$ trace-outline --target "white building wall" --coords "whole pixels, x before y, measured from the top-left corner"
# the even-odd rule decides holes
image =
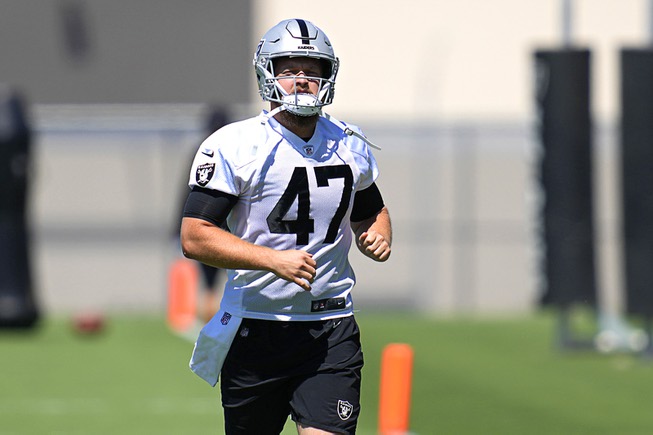
[[[283,0],[256,0],[252,40],[258,40],[268,28],[285,18],[306,18],[328,33],[342,65],[332,112],[339,117],[443,120],[468,119],[528,119],[532,112],[532,53],[535,48],[555,47],[561,44],[563,29],[563,0],[401,0],[333,0],[323,5],[297,7],[297,3]],[[572,42],[593,49],[595,109],[599,117],[612,117],[617,113],[618,51],[623,44],[645,44],[649,37],[648,0],[567,0],[571,3]]]

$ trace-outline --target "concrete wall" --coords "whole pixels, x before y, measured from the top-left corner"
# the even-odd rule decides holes
[[[143,103],[218,102],[226,104],[239,103],[248,98],[249,82],[253,76],[251,64],[251,1],[195,0],[191,2],[179,0],[45,0],[35,1],[1,0],[0,8],[0,81],[20,88],[32,103]]]
[[[60,0],[44,1],[0,0],[0,81],[22,88],[33,103],[202,103],[215,101],[240,104],[258,101],[250,62],[257,41],[269,27],[286,18],[300,17],[312,20],[328,33],[342,62],[335,102],[330,111],[341,118],[381,118],[412,120],[505,120],[530,118],[532,111],[532,53],[535,48],[561,46],[563,33],[563,0],[522,1],[518,0],[450,0],[360,1],[333,0],[322,7],[297,8],[296,3],[279,0],[136,0]],[[613,119],[618,113],[618,50],[623,46],[649,44],[651,32],[647,0],[570,0],[571,43],[593,49],[595,113],[603,119]]]

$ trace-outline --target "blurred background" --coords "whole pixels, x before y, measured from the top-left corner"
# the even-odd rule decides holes
[[[327,111],[333,116],[361,126],[369,138],[384,149],[375,153],[382,171],[378,182],[392,214],[395,231],[394,254],[389,264],[376,265],[355,254],[351,256],[360,282],[355,291],[358,309],[411,309],[438,314],[466,313],[477,314],[528,313],[538,308],[547,289],[545,237],[542,232],[544,193],[540,174],[546,146],[542,139],[536,87],[536,52],[576,48],[590,52],[587,81],[592,145],[582,159],[591,159],[592,195],[591,248],[597,267],[577,270],[597,277],[578,300],[594,304],[594,294],[602,309],[619,313],[624,309],[619,157],[620,87],[620,52],[625,46],[642,47],[650,43],[650,6],[648,0],[560,1],[479,0],[333,1],[315,6],[277,0],[195,0],[191,3],[177,0],[57,0],[32,2],[0,0],[0,82],[21,95],[33,134],[28,180],[28,210],[34,299],[44,313],[65,313],[83,309],[110,311],[164,312],[169,265],[180,255],[176,234],[192,155],[207,133],[207,119],[217,109],[232,121],[255,115],[264,107],[257,96],[251,59],[259,37],[281,19],[299,17],[311,20],[328,34],[342,63],[334,103]]]

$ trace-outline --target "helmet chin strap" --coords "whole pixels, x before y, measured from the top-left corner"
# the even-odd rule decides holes
[[[366,142],[369,146],[378,150],[383,149],[373,143],[363,135],[353,130],[345,125],[345,124],[326,113],[321,113],[322,116],[338,127],[343,130],[343,132],[349,136],[354,136]]]
[[[262,121],[263,124],[267,122],[270,118],[283,111],[287,111],[295,115],[307,117],[317,114],[321,114],[321,109],[315,105],[313,107],[308,103],[316,104],[318,100],[315,96],[308,94],[299,94],[297,95],[287,95],[283,97],[283,103],[265,115]],[[304,107],[308,110],[304,113],[299,111],[293,110],[293,107]],[[295,102],[299,103],[301,102],[306,103],[301,105],[297,104],[292,104]]]
[[[363,135],[351,129],[341,122],[319,109],[318,114],[326,119],[338,127],[343,130],[343,132],[349,136],[354,136],[366,142],[369,146],[378,150],[382,150],[382,148],[378,146],[373,143]],[[266,114],[262,114],[261,124],[268,123],[269,119],[276,115],[276,114],[289,109],[284,105],[280,105]]]
[[[270,118],[283,111],[286,110],[286,106],[281,105],[267,113],[262,115],[261,125],[262,124],[264,124],[268,122]]]
[[[282,98],[283,104],[287,111],[299,116],[312,116],[320,113],[319,99],[315,95],[309,94],[293,94],[291,95],[287,95]]]
[[[321,115],[322,113],[318,107],[316,111],[304,114],[293,111],[289,106],[289,104],[283,104],[278,106],[269,112],[263,115],[263,119],[261,121],[262,125],[269,121],[269,119],[273,117],[277,114],[283,111],[287,111],[297,116],[304,117],[312,116],[316,114]],[[291,103],[290,106],[294,106]]]

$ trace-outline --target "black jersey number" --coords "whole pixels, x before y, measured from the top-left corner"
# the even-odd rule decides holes
[[[295,167],[288,185],[278,202],[267,218],[268,229],[273,233],[288,234],[297,234],[297,245],[308,245],[309,235],[314,232],[314,220],[310,215],[310,195],[307,171],[307,167]],[[353,175],[349,165],[315,167],[314,171],[318,187],[329,187],[329,180],[340,178],[344,179],[344,186],[338,207],[330,222],[323,243],[331,243],[335,241],[340,224],[346,213],[351,197],[353,182]],[[294,202],[297,197],[298,206],[296,219],[288,221],[284,219]]]

